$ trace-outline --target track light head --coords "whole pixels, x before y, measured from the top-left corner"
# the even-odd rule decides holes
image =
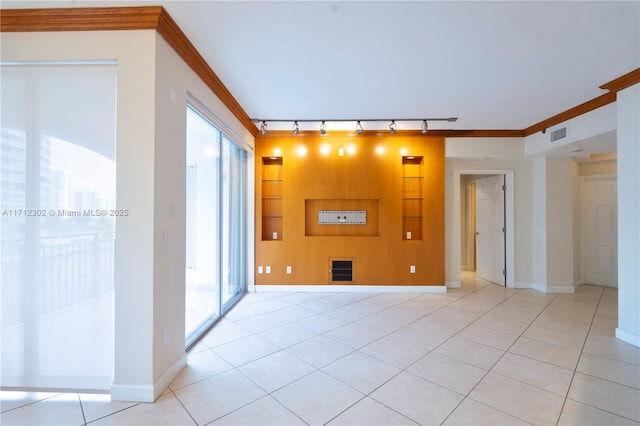
[[[322,121],[320,129],[320,134],[324,136],[324,134],[325,136],[327,131],[326,128],[326,122],[324,121]]]
[[[295,121],[293,126],[293,130],[292,131],[294,135],[298,135],[299,131],[299,126],[298,121]]]
[[[362,126],[360,121],[357,121],[356,128],[356,134],[362,134],[363,130],[363,126]]]
[[[428,131],[428,124],[426,120],[423,120],[421,128],[421,132],[422,134],[426,134]]]
[[[391,134],[395,134],[397,130],[397,126],[396,125],[395,120],[392,120],[389,126],[390,132]]]
[[[262,135],[265,135],[267,131],[267,125],[266,121],[262,121],[261,125],[260,132]]]

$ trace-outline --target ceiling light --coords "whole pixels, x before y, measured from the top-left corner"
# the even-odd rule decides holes
[[[396,125],[395,120],[392,120],[389,126],[390,132],[391,134],[395,134],[397,130],[397,126]]]
[[[324,134],[325,136],[327,131],[326,129],[326,125],[325,121],[322,121],[320,129],[320,134],[324,136]]]
[[[426,120],[423,120],[421,128],[421,132],[422,134],[426,134],[428,131],[428,124]]]
[[[356,134],[362,134],[363,130],[363,126],[362,126],[360,121],[358,121],[356,125]]]
[[[262,135],[265,135],[267,131],[267,125],[266,121],[262,121],[261,125],[260,132]]]
[[[293,133],[294,135],[298,135],[299,131],[299,126],[297,121],[295,121],[293,127]]]

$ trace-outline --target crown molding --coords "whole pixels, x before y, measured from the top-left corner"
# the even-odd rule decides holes
[[[254,135],[259,132],[248,115],[164,8],[160,6],[145,6],[139,7],[56,8],[34,9],[10,9],[2,10],[0,14],[0,32],[34,32],[79,31],[138,30],[156,30],[236,117],[246,129]]]
[[[248,115],[171,17],[162,6],[143,6],[137,7],[44,8],[40,9],[2,9],[0,15],[0,32],[90,31],[121,30],[139,30],[152,29],[157,31],[235,116],[249,132],[256,136],[263,137]],[[640,82],[640,67],[626,74],[600,86],[606,93],[521,130],[431,130],[427,133],[432,136],[459,137],[524,137],[581,115],[616,101],[617,92]],[[365,131],[366,134],[387,135],[387,131]],[[420,134],[420,131],[405,131],[404,134]],[[268,132],[283,135],[287,132]]]
[[[640,82],[640,68],[638,68],[613,80],[600,86],[599,88],[605,90],[612,92],[617,92],[621,90],[625,89]]]
[[[549,118],[530,126],[523,130],[523,135],[528,136],[538,132],[569,120],[616,101],[616,92],[609,92],[600,96]]]

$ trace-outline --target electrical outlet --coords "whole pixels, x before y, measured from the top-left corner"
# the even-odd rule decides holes
[[[291,274],[292,272],[292,268],[291,266],[287,266],[286,268],[286,272],[287,274]]]
[[[415,265],[410,265],[410,273],[414,274],[416,270]]]
[[[270,266],[266,266],[266,274],[270,274],[271,272],[271,268]]]
[[[263,268],[264,270],[263,266],[258,266],[258,274],[263,274]]]
[[[406,234],[406,238],[407,240],[411,240],[412,238],[412,233],[409,231],[407,231]]]
[[[164,346],[167,346],[169,344],[170,338],[169,329],[165,329],[163,333],[163,342]]]

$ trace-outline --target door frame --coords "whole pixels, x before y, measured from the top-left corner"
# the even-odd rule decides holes
[[[579,203],[580,207],[579,224],[580,241],[579,246],[579,257],[580,261],[579,274],[579,282],[583,284],[586,283],[586,257],[583,237],[586,231],[585,228],[583,213],[584,209],[586,185],[587,181],[596,181],[604,179],[615,179],[617,188],[618,178],[618,174],[599,174],[597,175],[592,175],[580,176],[579,183]],[[615,287],[598,284],[599,285],[610,288],[618,288],[617,284]],[[616,196],[616,210],[618,205],[617,193]],[[616,245],[618,250],[618,242],[616,236]]]
[[[455,280],[447,282],[447,287],[454,288],[460,287],[461,283],[461,258],[460,251],[462,230],[461,232],[460,192],[461,175],[504,175],[506,188],[505,193],[505,225],[506,229],[505,238],[505,264],[506,272],[505,282],[507,288],[515,288],[515,218],[514,214],[515,210],[514,197],[514,171],[507,169],[477,169],[455,168],[453,171],[453,234],[452,239],[453,249],[450,261]]]

